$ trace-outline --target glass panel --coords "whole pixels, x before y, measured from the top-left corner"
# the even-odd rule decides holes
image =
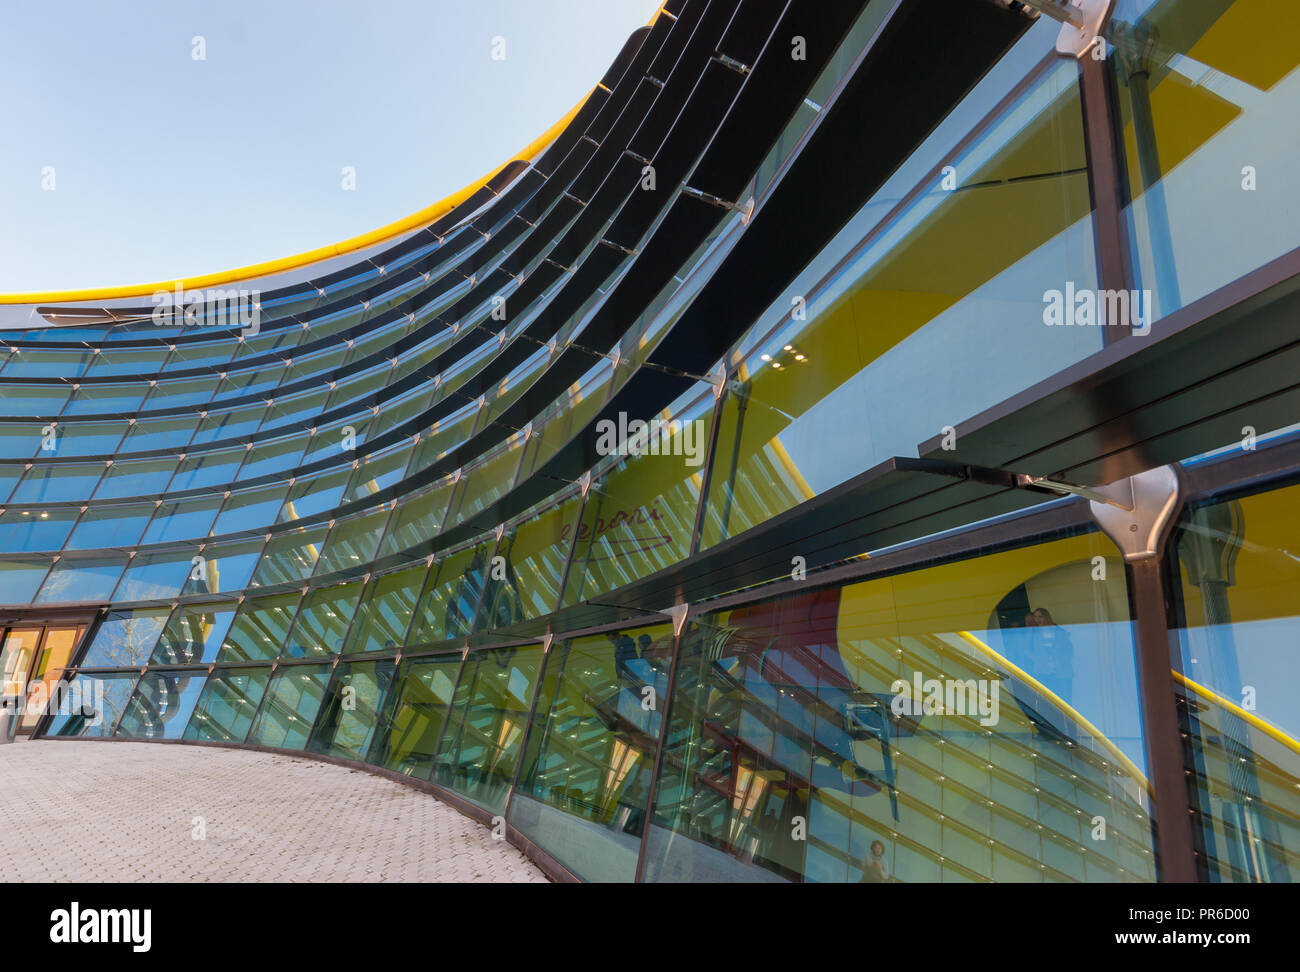
[[[14,486],[22,478],[25,468],[21,465],[0,465],[0,503],[7,500]]]
[[[408,441],[382,453],[363,456],[358,460],[360,464],[353,474],[352,479],[344,495],[344,500],[348,502],[367,499],[384,488],[400,481],[409,459],[412,446]]]
[[[139,609],[112,612],[107,615],[95,633],[93,641],[78,665],[83,668],[117,668],[140,667],[148,662],[169,613],[168,609]]]
[[[138,676],[132,672],[94,675],[77,674],[68,685],[61,687],[55,712],[44,734],[51,736],[99,738],[110,736],[131,695]]]
[[[390,514],[387,503],[378,509],[367,513],[338,520],[331,531],[315,573],[319,576],[337,571],[357,568],[374,558]]]
[[[70,386],[9,385],[0,385],[0,400],[3,404],[3,413],[8,416],[39,416],[49,418],[57,417],[69,396]]]
[[[331,674],[330,665],[295,665],[277,669],[247,739],[249,743],[284,749],[301,749],[305,746]]]
[[[239,472],[238,481],[242,483],[248,482],[257,477],[286,472],[299,464],[306,440],[300,434],[257,444],[249,452],[247,460]]]
[[[157,449],[174,449],[179,451],[186,446],[199,420],[197,414],[144,419],[137,422],[125,438],[121,448],[123,452],[140,452]]]
[[[264,544],[262,538],[248,541],[208,544],[203,547],[199,563],[195,564],[181,592],[184,595],[194,595],[238,592],[245,588],[261,554]]]
[[[117,413],[130,415],[138,411],[146,389],[137,384],[109,385],[83,385],[73,394],[64,411],[64,415],[100,415]]]
[[[253,587],[300,581],[310,576],[320,557],[320,551],[329,526],[321,524],[311,527],[294,529],[275,535],[268,541],[249,586]]]
[[[55,508],[51,510],[7,510],[0,514],[0,550],[7,552],[56,551],[60,549],[80,514],[79,510]]]
[[[1267,177],[1293,168],[1296,145],[1289,126],[1300,110],[1300,49],[1291,41],[1300,26],[1300,13],[1295,4],[1236,0],[1168,0],[1154,6],[1149,0],[1118,0],[1108,33],[1114,47],[1106,60],[1116,82],[1130,205],[1126,209],[1134,269],[1150,320],[1165,316],[1300,245],[1300,192],[1289,178]]]
[[[533,619],[554,611],[557,605],[564,573],[574,541],[574,527],[581,505],[581,494],[576,494],[505,532],[494,556],[503,558],[489,573],[477,627],[481,629],[502,629],[521,621]]]
[[[173,501],[166,501],[157,507],[156,514],[145,531],[143,540],[145,544],[161,543],[200,539],[210,534],[212,525],[222,502],[220,496],[212,497],[194,497]]]
[[[461,654],[456,653],[403,660],[398,671],[393,701],[385,710],[370,760],[383,767],[423,779],[430,777],[461,665]]]
[[[322,413],[328,391],[312,390],[277,399],[267,410],[262,426],[262,430],[273,429],[282,429],[289,424],[302,425],[309,428],[312,424],[310,420]]]
[[[384,555],[413,550],[427,549],[433,539],[440,532],[448,503],[454,485],[451,479],[445,479],[412,497],[403,497],[393,514],[381,550]]]
[[[53,565],[36,599],[37,603],[92,601],[108,601],[126,564],[126,556],[117,557],[96,557],[72,559],[65,556]]]
[[[154,515],[155,506],[152,502],[119,506],[96,506],[88,509],[82,517],[67,543],[68,549],[100,549],[110,547],[129,547],[138,542],[146,525]]]
[[[162,380],[158,382],[144,404],[145,410],[152,411],[201,405],[211,401],[217,378],[214,374],[196,378],[177,380]],[[157,369],[156,365],[145,373],[154,373]]]
[[[104,378],[113,375],[133,375],[148,376],[158,372],[168,354],[167,349],[161,344],[154,348],[109,350],[96,355],[86,372],[86,377]]]
[[[648,880],[958,881],[1153,881],[1154,864],[1125,573],[1114,546],[1098,535],[1085,535],[708,615],[684,632],[646,855]],[[1107,820],[1106,840],[1092,839],[1095,816]]]
[[[150,660],[152,665],[178,665],[213,662],[235,616],[235,606],[215,605],[181,605],[172,615],[165,628]]]
[[[427,585],[408,636],[408,644],[417,645],[437,642],[470,634],[483,586],[489,560],[496,541],[489,542],[453,553],[434,563],[428,574]]]
[[[140,553],[129,561],[129,565],[114,593],[114,600],[119,602],[171,598],[177,596],[197,567],[192,550]]]
[[[155,739],[181,739],[208,674],[204,669],[184,670],[146,673],[141,678],[114,735],[119,737]]]
[[[164,493],[178,464],[175,458],[168,457],[159,459],[127,460],[115,462],[105,470],[102,480],[94,494],[94,499],[106,499],[154,495]]]
[[[510,822],[584,880],[626,882],[634,880],[644,825],[654,758],[662,721],[659,700],[666,700],[673,645],[671,623],[581,638],[555,645],[549,655],[515,795],[510,805]]]
[[[243,602],[224,640],[217,661],[223,662],[273,659],[278,656],[294,618],[301,599],[297,593],[247,600]]]
[[[0,456],[8,458],[17,458],[28,459],[34,456],[39,449],[43,436],[43,424],[35,421],[28,423],[0,423]],[[19,472],[23,467],[19,466]]]
[[[831,488],[894,455],[907,456],[953,421],[975,414],[1102,348],[1103,328],[1097,314],[1074,313],[1075,297],[1099,299],[1076,64],[1057,60],[959,152],[953,147],[1016,81],[997,66],[762,315],[762,325],[740,343],[723,408],[702,543],[707,548]],[[950,165],[953,183],[927,184],[935,165]],[[1025,37],[1036,60],[1046,51],[1033,29]],[[918,394],[917,375],[943,375]],[[900,205],[899,196],[919,187],[919,194]]]
[[[54,447],[50,452],[51,456],[70,457],[95,455],[104,456],[113,454],[129,427],[125,419],[109,422],[94,422],[60,423],[57,427],[57,435],[52,441]]]
[[[31,601],[48,573],[52,562],[50,556],[25,558],[6,556],[0,559],[0,603],[13,604],[24,604]]]
[[[621,429],[613,442],[598,444],[598,451],[606,455],[625,449],[634,456],[600,475],[590,489],[576,532],[576,548],[564,600],[566,606],[597,596],[669,566],[685,558],[690,551],[712,415],[712,394],[658,427],[663,433],[622,443]],[[630,437],[638,430],[628,423]],[[658,450],[639,455],[636,450]]]
[[[32,467],[11,496],[10,502],[31,504],[78,501],[89,498],[105,469],[104,463],[39,464]]]
[[[252,668],[217,670],[210,676],[182,738],[193,741],[226,742],[240,743],[244,740],[260,704],[270,677],[270,668]]]
[[[321,514],[337,506],[350,474],[348,469],[302,479],[290,487],[283,508],[275,522],[282,523]]]
[[[345,650],[350,653],[398,649],[404,645],[407,630],[428,569],[423,564],[419,566],[375,577],[371,581],[357,608]]]
[[[275,518],[282,505],[288,488],[283,483],[234,492],[227,498],[213,527],[213,534],[219,536],[224,534],[264,529],[275,522]]]
[[[473,652],[466,659],[438,753],[433,780],[493,812],[503,812],[519,755],[534,690],[544,655],[541,645],[514,648],[486,649]]]
[[[222,440],[238,438],[245,439],[258,428],[266,409],[265,403],[209,413],[201,420],[191,442],[192,446],[204,445]]]
[[[24,695],[32,662],[38,649],[43,629],[38,627],[24,629],[9,629],[5,631],[3,645],[0,649],[0,696],[12,697]]]
[[[56,710],[59,699],[57,687],[63,676],[84,629],[81,625],[46,629],[45,640],[41,649],[42,655],[34,671],[27,690],[27,707],[20,727],[25,731],[31,731],[46,712]],[[8,679],[9,667],[7,662],[0,665]],[[51,708],[48,704],[50,700],[55,700],[55,707]]]
[[[282,652],[287,657],[306,657],[341,653],[343,639],[353,616],[361,588],[361,581],[311,590],[303,600],[292,629]]]
[[[234,481],[236,473],[244,459],[246,450],[242,447],[214,452],[200,453],[188,456],[179,462],[175,475],[168,488],[169,492],[224,486]]]
[[[1300,657],[1294,648],[1300,629],[1300,567],[1293,552],[1300,549],[1300,486],[1293,485],[1240,498],[1213,501],[1191,511],[1174,540],[1179,617],[1174,672],[1188,748],[1189,787],[1197,813],[1199,845],[1211,882],[1293,882],[1300,874],[1300,704],[1293,687],[1300,676]]]
[[[392,661],[342,663],[338,665],[316,728],[307,747],[309,751],[360,761],[367,758],[380,712],[384,705],[392,680],[394,665]]]

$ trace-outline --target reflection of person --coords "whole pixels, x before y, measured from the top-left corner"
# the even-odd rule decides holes
[[[1040,607],[1024,617],[1024,627],[1033,629],[1029,647],[1030,673],[1046,687],[1066,701],[1071,699],[1073,668],[1073,651],[1071,637],[1065,629],[1056,624],[1050,612],[1045,608]]]
[[[640,681],[632,670],[631,665],[638,657],[636,645],[631,636],[621,633],[612,633],[607,636],[614,646],[615,669],[621,679],[625,681]]]
[[[863,864],[862,876],[859,883],[879,883],[888,881],[890,876],[885,854],[886,847],[881,840],[877,839],[871,842],[869,853]]]
[[[637,639],[639,657],[654,668],[654,663],[649,656],[653,644],[653,640],[649,634],[643,633]]]

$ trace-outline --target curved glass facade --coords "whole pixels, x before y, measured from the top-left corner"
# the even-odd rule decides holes
[[[260,291],[258,281],[88,305],[0,307],[0,612],[6,694],[52,711],[20,722],[40,735],[256,745],[358,762],[422,781],[507,832],[558,876],[588,880],[1141,881],[1174,878],[1161,807],[1195,816],[1185,864],[1202,880],[1289,880],[1297,865],[1300,783],[1295,702],[1242,695],[1287,673],[1267,645],[1290,620],[1285,501],[1233,500],[1250,526],[1235,580],[1208,567],[1197,523],[1232,519],[1210,494],[1186,505],[1162,566],[1181,615],[1157,619],[1176,649],[1153,670],[1139,643],[1149,614],[1129,552],[1096,526],[1084,500],[1058,500],[921,463],[968,419],[1047,399],[1046,387],[1140,345],[1145,329],[1297,246],[1295,225],[1260,195],[1222,219],[1267,221],[1270,239],[1191,290],[1171,290],[1174,269],[1196,265],[1196,240],[1228,229],[1185,226],[1187,168],[1251,137],[1298,74],[1280,47],[1247,79],[1186,81],[1197,50],[1222,79],[1265,28],[1243,0],[1206,24],[1173,1],[1112,18],[1110,61],[1058,57],[1055,24],[995,5],[949,1],[974,38],[920,85],[909,60],[932,30],[923,4],[857,0],[827,11],[683,0],[637,33],[569,125],[539,157],[514,162],[447,216],[350,265]],[[1117,272],[1160,277],[1157,299],[1128,321],[1048,320],[1052,294],[1113,291]],[[1028,418],[984,457],[956,453],[961,462],[1046,476],[1118,453],[1106,442],[1068,462],[1038,462]],[[1177,802],[1154,758],[1152,690],[1176,704],[1189,787]],[[1159,83],[1123,66],[1123,38],[1156,20],[1183,45]],[[1199,112],[1196,98],[1225,103],[1256,83],[1238,111]],[[1162,172],[1144,155],[1153,124]],[[1154,218],[1180,229],[1165,247]]]

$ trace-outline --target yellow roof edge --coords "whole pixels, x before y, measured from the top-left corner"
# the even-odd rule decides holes
[[[149,283],[59,291],[0,294],[0,304],[47,304],[71,302],[89,302],[123,298],[148,296],[160,290],[172,291],[177,285],[186,290],[217,286],[298,269],[323,260],[353,252],[387,241],[439,219],[468,199],[512,162],[533,158],[546,148],[573,119],[591,95],[593,88],[563,117],[513,158],[464,188],[402,219],[349,239],[301,253],[248,266],[193,277]]]

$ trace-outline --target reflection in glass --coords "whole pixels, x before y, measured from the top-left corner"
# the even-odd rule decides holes
[[[403,660],[399,668],[391,701],[384,712],[369,759],[377,765],[423,779],[430,777],[461,665],[461,653],[451,653]]]
[[[273,675],[268,690],[248,735],[248,743],[286,749],[301,749],[305,746],[330,678],[330,665],[296,665],[279,667]]]
[[[683,637],[647,854],[648,880],[959,881],[1151,881],[1155,874],[1123,567],[1107,540],[1087,535],[703,616]],[[1111,558],[1105,584],[1094,580],[1092,557]],[[1091,840],[1092,820],[1100,814],[1108,823],[1108,840]]]
[[[244,741],[264,694],[270,675],[270,667],[219,669],[212,674],[204,688],[183,738],[192,741],[225,742],[239,743]]]
[[[673,642],[671,624],[577,638],[554,646],[548,657],[517,788],[510,805],[510,821],[584,880],[633,881],[644,824],[654,757],[662,720],[658,700],[666,699]]]
[[[1188,776],[1192,804],[1198,811],[1198,844],[1211,882],[1290,882],[1300,873],[1300,704],[1292,688],[1300,677],[1300,658],[1294,648],[1300,625],[1300,567],[1291,551],[1300,550],[1299,487],[1295,485],[1234,499],[1215,501],[1191,510],[1175,537],[1175,589],[1180,596],[1174,675],[1189,750]]]
[[[448,722],[439,747],[433,781],[457,791],[479,805],[498,813],[503,811],[520,752],[534,689],[544,656],[541,645],[475,651],[468,656],[458,682]]]
[[[142,676],[114,735],[121,737],[156,739],[162,738],[175,739],[180,738],[186,727],[205,681],[207,672],[202,669],[151,671]]]

